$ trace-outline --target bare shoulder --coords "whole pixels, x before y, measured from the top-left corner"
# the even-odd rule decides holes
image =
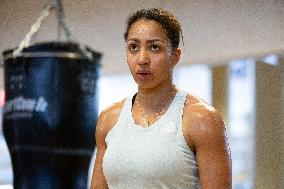
[[[98,119],[97,124],[96,131],[96,135],[101,135],[106,136],[109,131],[113,128],[118,120],[119,116],[125,101],[125,99],[123,99],[123,100],[113,104],[101,112]]]
[[[97,150],[94,167],[91,185],[90,189],[91,188],[108,188],[107,183],[104,177],[102,163],[103,165],[103,159],[107,146],[105,142],[105,138],[110,130],[114,127],[119,117],[122,108],[125,101],[125,99],[112,105],[100,113],[97,123],[96,130],[96,138],[95,136]]]
[[[193,120],[200,121],[214,123],[218,120],[222,119],[221,115],[218,112],[215,108],[211,106],[203,100],[201,98],[188,94],[187,97],[184,109],[184,112],[187,117],[188,115],[190,119],[191,117],[191,121],[195,121]]]
[[[203,142],[207,141],[213,138],[223,138],[225,133],[225,125],[222,117],[215,108],[211,106],[204,101],[198,97],[188,94],[184,108],[184,114],[183,123],[184,133],[191,144],[195,148]]]

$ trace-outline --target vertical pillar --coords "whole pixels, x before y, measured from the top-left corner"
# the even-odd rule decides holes
[[[228,123],[228,112],[227,108],[228,100],[228,65],[218,65],[212,67],[212,99],[213,105],[223,117],[225,123]]]
[[[256,107],[255,112],[255,119],[256,123],[255,132],[255,161],[255,180],[254,184],[256,189],[266,189],[283,188],[280,185],[280,177],[283,176],[280,172],[280,154],[281,156],[280,147],[280,135],[281,125],[280,121],[281,113],[281,109],[280,105],[283,98],[281,98],[281,76],[280,66],[275,66],[267,64],[260,62],[256,62],[256,88],[255,103]],[[282,78],[282,83],[284,81]]]
[[[280,186],[284,186],[284,59],[282,59],[279,61],[280,67],[280,76],[281,94],[281,105],[280,124],[281,129],[280,132],[280,137],[281,143],[279,144],[280,152],[281,152],[280,157],[280,166],[281,164],[280,171]]]
[[[4,74],[3,67],[4,66],[0,67],[0,89],[4,89]]]

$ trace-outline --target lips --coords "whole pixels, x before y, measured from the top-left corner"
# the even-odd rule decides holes
[[[141,80],[145,80],[149,78],[151,74],[151,72],[147,70],[138,70],[137,73],[138,78]]]
[[[137,74],[150,74],[152,73],[146,70],[138,70]]]

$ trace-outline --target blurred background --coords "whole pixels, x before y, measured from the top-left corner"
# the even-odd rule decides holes
[[[99,0],[63,0],[66,22],[75,40],[103,53],[101,73],[99,81],[99,110],[101,111],[111,104],[134,93],[137,89],[127,68],[125,46],[123,35],[127,16],[138,9],[156,7],[168,10],[178,17],[182,25],[184,46],[181,42],[182,58],[174,74],[174,81],[178,87],[200,97],[217,108],[224,118],[227,128],[232,156],[233,170],[233,189],[275,189],[284,187],[284,52],[284,0],[242,0],[238,1],[228,0],[181,0],[177,1],[153,0],[132,1],[128,0],[111,0],[107,1]],[[1,0],[0,7],[0,52],[17,46],[41,13],[41,11],[47,0]],[[11,188],[13,176],[9,153],[0,126],[0,189]],[[55,15],[51,15],[44,23],[35,41],[54,41],[57,37],[57,24]],[[3,66],[0,70],[0,104],[2,112],[4,100]]]

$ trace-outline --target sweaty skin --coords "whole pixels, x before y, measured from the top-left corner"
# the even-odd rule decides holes
[[[180,57],[181,49],[172,49],[168,38],[164,29],[156,22],[142,19],[135,22],[130,28],[127,43],[127,62],[132,75],[138,86],[138,92],[136,98],[147,114],[152,115],[169,99],[171,99],[176,90],[172,82],[172,72]],[[222,118],[218,112],[199,98],[188,94],[185,103],[182,124],[184,137],[188,145],[195,154],[197,159],[200,177],[201,189],[231,189],[231,161],[225,126]],[[103,158],[106,148],[105,138],[108,132],[115,126],[124,103],[124,99],[123,101],[116,103],[101,113],[98,120],[96,130],[96,137],[97,151],[92,180],[91,189],[104,189],[108,188],[103,172],[102,166]],[[135,102],[132,109],[132,114],[135,121],[143,127],[143,122],[140,117],[142,117]],[[150,120],[152,124],[159,119],[160,115],[154,119]]]

